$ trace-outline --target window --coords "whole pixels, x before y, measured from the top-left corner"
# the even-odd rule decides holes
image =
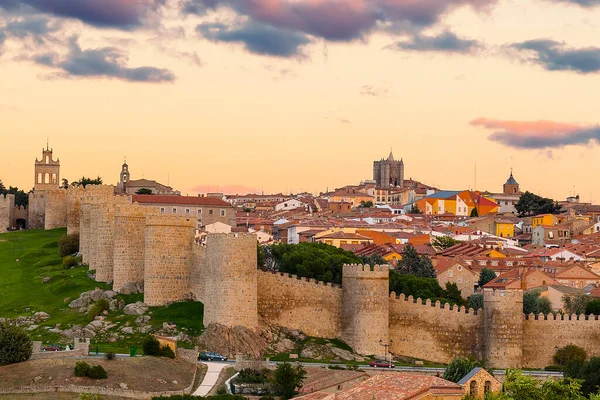
[[[36,181],[40,184],[43,183],[42,173],[38,173],[38,181]]]
[[[45,173],[44,178],[44,182],[45,184],[49,184],[50,182],[50,177],[49,173]]]
[[[57,184],[57,176],[56,174],[52,174],[52,184]]]
[[[448,270],[447,275],[449,278],[453,277],[453,272],[452,270]]]
[[[177,213],[177,209],[175,208],[173,208],[172,211],[175,215]]]
[[[185,210],[186,214],[190,214],[190,209],[187,209]]]
[[[197,212],[200,216],[202,214],[202,210],[200,207],[197,211]]]
[[[548,232],[548,237],[549,239],[553,239],[554,237],[554,232]]]
[[[457,284],[462,284],[462,278],[458,278],[457,280]]]
[[[49,164],[49,156],[46,156],[46,164]]]
[[[160,208],[160,213],[164,213],[165,212],[165,208],[163,207]]]
[[[209,215],[213,215],[213,210],[209,210]]]
[[[226,211],[222,209],[221,211],[220,209],[220,214],[223,218],[226,214]]]
[[[462,269],[462,266],[459,265],[457,268],[457,269],[459,272],[462,271],[463,267]]]

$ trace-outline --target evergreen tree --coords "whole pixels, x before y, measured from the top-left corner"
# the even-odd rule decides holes
[[[520,216],[533,216],[541,214],[557,214],[561,212],[561,206],[553,200],[549,198],[544,198],[527,191],[520,196],[519,201],[515,204],[515,208]]]
[[[444,296],[450,303],[454,305],[461,306],[464,304],[464,300],[461,295],[461,290],[458,288],[456,283],[446,282]]]
[[[0,365],[4,365],[26,361],[31,357],[32,351],[32,342],[27,333],[23,328],[11,324],[7,322],[0,322]]]
[[[77,183],[82,186],[84,187],[88,185],[100,185],[103,183],[102,178],[98,176],[98,177],[94,179],[92,178],[88,178],[84,176],[82,176],[82,177]]]
[[[473,294],[469,299],[468,301],[467,308],[471,308],[475,310],[482,309],[483,309],[484,305],[484,298],[482,294]]]
[[[402,258],[398,263],[398,271],[402,274],[408,274],[425,278],[436,278],[435,271],[430,258],[427,255],[419,256],[415,248],[411,245],[407,245],[402,252]]]
[[[483,268],[480,273],[478,284],[480,288],[482,287],[489,282],[496,278],[496,273],[492,270],[488,268]]]
[[[423,214],[423,212],[421,211],[416,203],[413,203],[411,208],[409,212],[409,214]]]
[[[443,250],[451,247],[461,242],[449,236],[441,236],[439,237],[435,237],[432,242],[432,245],[439,248]]]
[[[470,217],[477,217],[479,216],[478,211],[476,207],[474,207],[471,212],[470,215]]]
[[[306,376],[306,370],[300,365],[294,365],[287,363],[279,364],[273,374],[272,383],[274,389],[277,395],[281,396],[285,399],[290,399],[297,393],[297,389],[301,388]]]

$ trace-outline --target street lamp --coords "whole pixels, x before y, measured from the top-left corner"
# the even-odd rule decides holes
[[[389,348],[392,344],[393,342],[390,338],[389,343],[385,342],[381,339],[380,338],[379,344],[385,348],[385,357],[384,359],[387,363],[388,346]],[[390,358],[390,365],[391,363],[391,356]]]

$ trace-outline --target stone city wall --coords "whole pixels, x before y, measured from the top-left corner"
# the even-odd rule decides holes
[[[307,278],[301,278],[294,275],[258,271],[258,313],[266,322],[293,330],[299,330],[310,336],[330,338],[341,338],[342,296],[342,290],[340,285],[322,282]]]
[[[67,188],[67,234],[79,233],[80,229],[80,216],[81,202],[86,193],[86,189],[81,186],[75,186]]]
[[[531,314],[524,318],[523,329],[523,368],[540,368],[556,364],[553,357],[557,349],[572,344],[583,348],[589,357],[600,357],[600,321],[597,316],[573,315],[555,316],[551,314],[547,316],[541,314],[537,316]]]
[[[12,216],[11,225],[14,228],[20,229],[21,228],[27,228],[28,214],[28,210],[26,207],[22,206],[15,206],[13,210]],[[21,221],[17,221],[20,220],[25,221],[25,226],[20,225]]]
[[[376,265],[372,268],[368,265],[343,265],[342,289],[343,293],[342,300],[343,307],[342,316],[342,339],[356,352],[363,354],[378,354],[382,350],[379,341],[388,342],[389,332],[389,266],[380,266]]]
[[[424,302],[419,298],[415,300],[412,296],[406,297],[402,294],[398,296],[393,292],[389,295],[390,307],[390,338],[392,342],[390,349],[394,354],[403,355],[425,360],[448,363],[455,357],[473,357],[480,358],[482,344],[482,340],[480,331],[483,325],[482,321],[483,313],[477,313],[472,309],[466,309],[462,307],[456,307],[451,308],[449,304],[442,304],[438,301],[432,303],[430,299]]]
[[[484,333],[483,352],[482,356],[491,368],[521,368],[523,360],[523,294],[521,290],[512,291],[484,289],[483,329]]]
[[[110,196],[105,203],[99,204],[96,219],[96,229],[95,234],[96,238],[95,249],[95,255],[96,261],[95,265],[96,275],[96,281],[103,282],[109,282],[113,281],[114,260],[114,239],[115,207],[118,205],[123,205],[130,204],[130,197],[126,196]]]
[[[258,324],[257,297],[257,243],[256,236],[252,234],[237,234],[208,234],[206,241],[207,252],[206,257],[206,278],[205,313],[204,318],[205,324],[217,323],[227,326],[241,325],[250,328],[255,328]]]
[[[156,210],[147,207],[143,207],[136,203],[134,204],[124,204],[116,205],[114,215],[114,236],[113,263],[114,267],[113,272],[113,290],[120,292],[126,284],[131,282],[143,285],[144,273],[145,224],[147,215],[156,214]]]
[[[192,256],[192,248],[195,233],[194,221],[179,216],[147,215],[146,221],[144,257],[145,261],[144,278],[144,302],[151,306],[160,306],[185,299],[187,295],[191,296],[190,289],[190,280]]]
[[[67,190],[63,189],[52,190],[46,191],[46,199],[45,214],[44,229],[48,230],[67,227]]]
[[[205,303],[206,287],[206,268],[207,248],[205,244],[200,244],[194,243],[192,251],[192,261],[190,283],[190,290],[195,300]]]
[[[31,191],[28,196],[28,216],[27,223],[28,229],[44,229],[45,225],[45,215],[47,191]]]
[[[0,233],[6,232],[11,228],[12,216],[14,210],[14,206],[15,198],[14,194],[8,194],[5,196],[0,194]]]

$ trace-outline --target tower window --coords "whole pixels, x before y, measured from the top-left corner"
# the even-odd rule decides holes
[[[38,173],[38,176],[37,183],[42,184],[43,182],[42,173]]]
[[[49,173],[45,173],[44,178],[44,182],[45,184],[49,184],[50,182],[50,177]]]
[[[46,156],[46,164],[49,164],[49,156]]]

